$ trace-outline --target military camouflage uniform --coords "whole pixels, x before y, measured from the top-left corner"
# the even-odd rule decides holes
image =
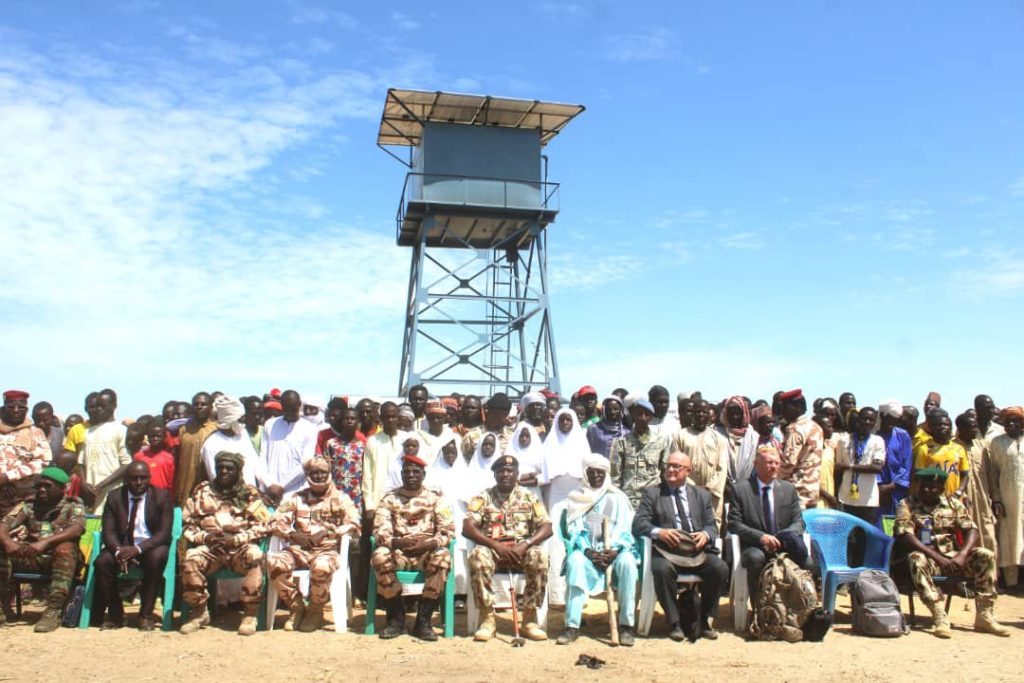
[[[800,498],[801,507],[806,509],[816,507],[820,492],[820,480],[821,464],[824,446],[824,436],[821,427],[808,416],[804,415],[785,427],[785,437],[778,478],[793,483]]]
[[[535,535],[539,527],[551,521],[542,502],[525,488],[516,486],[503,502],[496,486],[486,490],[480,495],[473,497],[469,502],[466,517],[487,537],[493,539],[510,539],[514,541],[526,541]],[[523,565],[499,566],[496,554],[488,547],[477,544],[469,554],[468,559],[471,585],[477,605],[484,609],[491,609],[494,603],[492,580],[495,571],[502,569],[526,573],[526,583],[521,608],[526,609],[537,608],[544,600],[549,563],[547,554],[541,547],[535,546],[528,549]]]
[[[935,506],[927,506],[915,496],[901,502],[897,510],[893,533],[894,539],[908,532],[919,538],[926,519],[932,518],[932,547],[945,557],[955,557],[962,545],[957,539],[956,530],[963,532],[978,528],[971,519],[969,511],[960,500],[942,495]],[[995,574],[995,557],[991,550],[977,546],[967,556],[964,574],[974,579],[976,592],[980,598],[992,598],[996,596],[993,578]],[[927,603],[935,603],[942,599],[942,594],[934,584],[932,577],[943,574],[937,564],[922,552],[914,551],[908,555],[911,579],[921,599]]]
[[[10,557],[0,548],[0,593],[5,595],[13,571],[50,572],[51,580],[47,602],[49,607],[61,609],[66,602],[79,563],[82,558],[77,539],[49,547],[47,552],[31,558],[21,557]],[[85,509],[81,499],[67,496],[42,518],[37,519],[32,502],[20,502],[3,518],[2,524],[6,525],[13,540],[20,543],[32,543],[61,532],[76,524],[85,529]]]
[[[7,515],[19,502],[31,498],[36,477],[51,458],[50,446],[44,433],[29,422],[25,424],[6,433],[0,434],[0,472],[7,475],[8,481],[0,487],[0,517]]]
[[[191,610],[198,612],[205,608],[208,598],[207,577],[225,566],[232,571],[244,575],[241,587],[241,603],[249,608],[258,604],[262,599],[263,585],[263,551],[255,542],[267,535],[270,515],[255,487],[245,486],[245,492],[239,498],[233,494],[223,495],[214,491],[210,482],[202,482],[186,502],[182,515],[183,536],[192,546],[186,552],[182,564],[182,598]],[[205,545],[209,533],[220,531],[234,536],[235,546],[227,550],[215,550]]]
[[[425,600],[437,600],[443,592],[451,562],[448,545],[456,532],[450,506],[438,490],[424,487],[414,494],[402,488],[393,490],[383,497],[377,507],[374,522],[374,534],[377,546],[372,554],[370,562],[376,574],[379,594],[388,600],[401,594],[401,586],[397,580],[396,571],[416,569],[424,571],[425,581],[422,595]],[[411,535],[429,536],[437,543],[437,548],[417,557],[407,556],[403,551],[390,548],[393,541]]]
[[[613,440],[609,452],[611,482],[625,493],[634,509],[638,506],[644,490],[650,486],[659,484],[664,463],[671,451],[671,439],[667,436],[658,436],[649,432],[641,436],[631,433]]]
[[[360,516],[348,495],[332,487],[331,493],[322,499],[313,501],[308,487],[285,498],[271,520],[270,531],[285,540],[291,532],[313,535],[325,530],[327,534],[320,543],[311,550],[305,550],[296,545],[290,545],[282,551],[268,555],[267,563],[268,573],[282,599],[290,605],[298,593],[291,576],[295,569],[310,569],[310,604],[323,605],[328,601],[330,584],[333,574],[340,567],[339,546],[343,535],[347,534],[354,540],[358,540],[360,533]]]

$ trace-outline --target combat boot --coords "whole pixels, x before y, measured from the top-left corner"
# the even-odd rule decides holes
[[[952,638],[952,634],[949,621],[943,604],[940,599],[934,602],[926,603],[933,616],[933,635],[941,639],[948,639]]]
[[[237,632],[239,635],[248,636],[255,634],[257,629],[258,623],[257,615],[260,605],[244,605],[244,613]]]
[[[402,596],[400,594],[385,601],[386,616],[386,622],[384,627],[379,634],[379,638],[384,639],[393,639],[405,633],[405,608]]]
[[[305,613],[305,615],[298,627],[299,632],[310,633],[320,630],[323,626],[323,615],[324,605],[311,603]]]
[[[417,638],[426,641],[436,641],[438,638],[431,624],[432,615],[437,605],[437,600],[429,600],[421,598],[415,623],[412,631],[412,635]]]
[[[11,612],[9,602],[10,597],[5,585],[0,588],[0,628],[6,626],[9,622],[14,620],[14,614]]]
[[[997,622],[994,613],[994,609],[995,597],[984,597],[980,595],[976,597],[976,616],[974,625],[975,631],[982,633],[987,633],[1001,637],[1009,637],[1010,633],[1008,629]]]
[[[496,631],[496,625],[493,607],[483,607],[480,612],[480,623],[478,628],[475,632],[473,637],[475,641],[484,642],[491,640],[494,636]]]
[[[536,608],[528,608],[524,610],[523,625],[521,633],[525,638],[535,641],[544,641],[548,639],[547,633],[544,630],[537,622],[537,612]]]
[[[301,594],[297,593],[289,605],[289,616],[283,626],[283,631],[293,631],[297,629],[303,620],[306,613],[306,604]]]
[[[189,605],[189,611],[193,616],[180,627],[180,632],[184,635],[188,635],[196,632],[210,623],[210,618],[205,603],[195,606]]]
[[[49,604],[40,619],[35,625],[34,630],[37,633],[46,633],[54,631],[60,627],[63,608],[54,604]]]

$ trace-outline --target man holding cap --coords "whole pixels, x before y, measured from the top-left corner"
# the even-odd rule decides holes
[[[655,409],[649,400],[639,398],[630,406],[629,411],[633,421],[633,427],[631,432],[613,440],[609,452],[611,483],[625,493],[634,508],[638,505],[645,489],[660,483],[663,468],[671,449],[671,442],[669,436],[659,436],[652,433],[649,428],[650,422],[655,417]]]
[[[892,536],[909,551],[908,561],[912,583],[920,598],[928,607],[934,618],[934,636],[948,640],[952,634],[942,600],[942,594],[934,584],[933,576],[966,576],[974,579],[976,596],[975,631],[1008,638],[1010,632],[995,620],[993,610],[997,596],[994,583],[996,561],[993,551],[978,546],[978,531],[967,509],[959,499],[944,494],[948,473],[940,467],[929,467],[916,472],[917,488],[898,508]]]
[[[495,571],[513,571],[526,573],[526,583],[522,601],[523,635],[530,640],[547,640],[547,634],[537,622],[537,608],[542,602],[545,594],[549,564],[547,553],[540,545],[552,535],[552,525],[542,502],[526,489],[518,486],[519,468],[517,459],[509,454],[496,458],[491,468],[497,485],[470,499],[462,531],[465,537],[476,544],[468,557],[471,585],[475,600],[480,609],[481,623],[473,638],[482,642],[492,639],[495,633],[494,598],[492,580]]]
[[[51,632],[59,627],[62,614],[80,558],[78,542],[85,529],[85,510],[80,498],[64,497],[64,489],[70,477],[62,470],[53,466],[42,469],[35,484],[35,499],[31,502],[21,502],[0,521],[0,627],[8,622],[8,590],[12,574],[16,570],[51,574],[51,581],[46,601],[46,609],[34,628],[35,632]]]
[[[20,390],[9,390],[3,393],[3,405],[0,411],[0,519],[5,515],[32,490],[35,475],[39,474],[50,457],[49,445],[43,450],[43,443],[48,444],[46,436],[28,417],[28,393]]]
[[[378,593],[383,597],[387,616],[386,624],[378,636],[383,639],[395,638],[405,632],[405,611],[400,584],[396,575],[396,571],[414,569],[423,571],[425,580],[412,636],[422,640],[434,642],[438,639],[431,625],[431,618],[443,591],[451,563],[448,546],[456,531],[450,506],[439,490],[422,486],[427,462],[416,455],[403,456],[401,486],[387,493],[378,504],[374,521],[374,534],[377,546],[371,556],[370,563],[377,576]]]

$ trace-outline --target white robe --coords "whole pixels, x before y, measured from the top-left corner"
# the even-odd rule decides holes
[[[208,436],[201,447],[201,456],[209,479],[216,477],[215,458],[217,454],[224,451],[238,454],[242,456],[244,461],[242,476],[246,484],[264,489],[266,485],[266,470],[263,461],[256,452],[248,435],[244,430],[239,434],[228,435],[218,430]]]
[[[1015,567],[1024,563],[1024,437],[1013,439],[1003,433],[992,440],[989,447],[990,457],[990,490],[993,502],[1001,502],[1005,510],[1005,516],[997,518],[998,550],[998,567]]]

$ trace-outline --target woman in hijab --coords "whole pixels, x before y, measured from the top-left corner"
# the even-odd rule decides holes
[[[602,455],[607,458],[610,452],[611,442],[615,439],[630,433],[630,429],[623,424],[624,408],[622,401],[618,396],[613,395],[603,399],[601,412],[602,416],[600,421],[589,426],[586,432],[586,437],[591,451]]]
[[[441,446],[435,454],[433,462],[427,469],[424,482],[426,486],[440,491],[451,508],[456,531],[456,551],[452,559],[455,576],[456,594],[463,595],[468,589],[466,559],[465,553],[466,540],[461,531],[466,512],[466,505],[468,497],[464,492],[467,486],[468,466],[464,458],[460,457],[457,439],[453,432],[450,440]]]
[[[556,413],[552,432],[544,444],[544,455],[540,480],[546,487],[545,503],[552,520],[559,519],[564,502],[572,492],[580,488],[583,480],[583,461],[591,452],[584,433],[579,424],[576,412],[570,408],[563,408]],[[564,605],[565,597],[565,581],[562,571],[565,554],[564,544],[555,541],[549,545],[549,604]]]
[[[519,485],[524,487],[540,499],[542,499],[539,480],[542,468],[544,448],[539,435],[535,428],[523,420],[515,429],[506,453],[516,458],[519,464]]]
[[[491,469],[495,456],[499,454],[498,443],[498,438],[496,434],[488,432],[478,442],[468,465],[468,472],[465,478],[466,484],[462,492],[464,501],[468,503],[472,497],[478,495],[483,491],[495,485],[494,476]]]

